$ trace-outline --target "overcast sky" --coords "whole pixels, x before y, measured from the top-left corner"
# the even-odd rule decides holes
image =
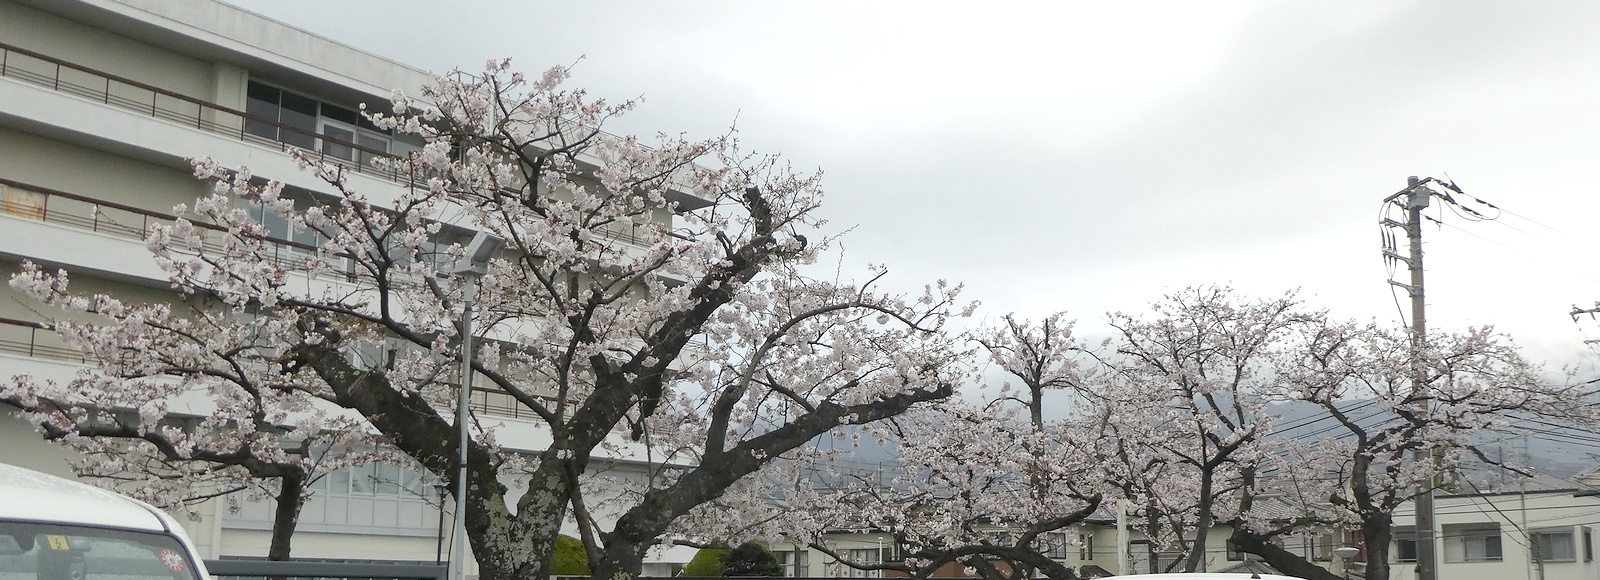
[[[1091,332],[1110,310],[1137,311],[1166,293],[1196,284],[1231,284],[1244,293],[1265,297],[1299,287],[1308,302],[1349,318],[1399,323],[1399,314],[1379,247],[1381,199],[1405,187],[1407,175],[1450,177],[1468,193],[1503,209],[1497,220],[1473,222],[1433,204],[1425,234],[1430,328],[1493,324],[1554,365],[1579,364],[1590,379],[1600,359],[1582,341],[1600,338],[1600,323],[1573,324],[1568,311],[1600,302],[1600,264],[1595,259],[1600,202],[1600,2],[1031,2],[1027,3],[665,2],[478,0],[226,0],[234,4],[358,48],[436,72],[481,69],[484,59],[508,56],[526,73],[578,62],[572,84],[614,101],[643,95],[643,107],[608,128],[616,133],[718,135],[736,120],[744,143],[824,172],[831,231],[854,228],[844,239],[846,271],[881,262],[903,288],[942,278],[964,282],[989,318],[1012,311],[1031,318],[1066,309]]]

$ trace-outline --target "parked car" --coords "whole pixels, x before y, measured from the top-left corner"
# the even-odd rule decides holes
[[[85,484],[10,465],[0,464],[0,580],[209,580],[209,575],[191,542],[173,517],[143,502]]]

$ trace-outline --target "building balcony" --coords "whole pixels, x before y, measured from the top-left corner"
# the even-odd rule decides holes
[[[315,160],[333,164],[354,173],[406,187],[414,186],[428,177],[413,170],[404,155],[422,144],[375,131],[354,109],[326,104],[251,81],[249,112],[210,102],[10,44],[0,43],[0,77],[119,109],[126,112],[288,154],[296,150]],[[708,206],[710,202],[684,190],[669,193],[684,212]],[[255,105],[267,103],[256,91],[274,92],[281,101],[272,101],[280,114],[274,118],[262,113]],[[288,102],[292,96],[310,111],[291,114],[297,108]],[[626,232],[617,231],[614,238],[634,242]],[[300,122],[285,122],[289,117]]]
[[[198,99],[0,42],[0,76],[121,109],[131,113],[284,152],[298,150],[318,160],[338,165],[350,171],[404,185],[415,183],[416,179],[405,163],[377,164],[377,159],[400,160],[398,156],[370,146],[356,143],[340,134],[311,130]]]
[[[174,215],[143,209],[101,199],[20,182],[0,177],[0,215],[57,225],[65,228],[130,241],[128,252],[115,252],[116,256],[148,255],[142,244],[156,225],[173,226],[178,218]],[[319,251],[315,246],[274,238],[262,238],[270,254],[265,257],[287,271],[305,273],[311,271],[307,263]],[[69,259],[56,259],[41,248],[37,254],[26,257],[58,262],[123,276],[161,280],[152,263],[145,267],[138,267],[139,262],[118,259],[116,269],[108,269],[104,265],[77,263]],[[221,253],[228,230],[213,224],[197,221],[192,223],[199,231],[204,251]],[[358,279],[354,269],[346,266],[339,273],[323,277],[338,281],[350,282]],[[82,248],[85,244],[59,244],[51,246],[64,249]],[[94,255],[110,255],[107,247],[94,248]]]

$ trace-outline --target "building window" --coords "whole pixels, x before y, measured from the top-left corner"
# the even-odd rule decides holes
[[[1445,525],[1442,530],[1444,540],[1444,559],[1448,562],[1497,562],[1502,560],[1502,543],[1498,525],[1468,524],[1470,525]]]
[[[1563,530],[1552,530],[1536,531],[1530,534],[1532,558],[1537,562],[1559,562],[1576,561],[1576,549],[1573,532],[1569,529]]]
[[[883,563],[880,559],[883,553],[882,549],[872,548],[865,549],[846,549],[837,551],[842,558],[858,565],[875,565]],[[881,572],[876,570],[862,570],[845,565],[836,560],[827,565],[827,575],[834,578],[876,578],[881,576]]]
[[[808,573],[808,568],[809,552],[802,548],[791,551],[782,551],[775,554],[779,559],[780,563],[784,569],[784,576],[790,578],[797,578],[806,577]]]
[[[437,497],[433,486],[426,483],[430,476],[424,473],[420,467],[402,467],[385,463],[371,463],[351,468],[333,471],[315,481],[308,488],[317,492],[339,495],[375,495],[429,500]]]
[[[1401,563],[1413,563],[1417,561],[1417,544],[1415,530],[1408,528],[1396,528],[1393,534],[1394,542],[1394,551],[1395,561]]]
[[[1336,535],[1333,533],[1322,533],[1305,537],[1309,544],[1308,548],[1315,561],[1331,561],[1334,557],[1333,549],[1339,545],[1336,541]]]
[[[414,146],[403,146],[391,136],[390,132],[378,128],[352,108],[332,104],[250,80],[247,91],[245,131],[249,134],[313,151],[319,151],[328,156],[364,164],[380,154],[418,148]]]
[[[1068,544],[1066,534],[1061,532],[1052,532],[1046,534],[1040,535],[1035,542],[1037,550],[1048,558],[1056,560],[1065,560],[1068,556]]]
[[[1093,534],[1079,534],[1079,557],[1080,561],[1090,561],[1094,559],[1094,553]]]
[[[1592,536],[1592,529],[1585,527],[1583,530],[1583,541],[1584,561],[1587,562],[1593,561],[1594,558]]]
[[[314,248],[322,245],[326,238],[310,227],[303,227],[296,231],[284,216],[260,203],[246,203],[245,207],[251,218],[267,227],[267,237],[273,240],[280,240]],[[316,202],[300,199],[294,199],[296,210],[303,211]],[[308,253],[312,251],[298,246],[290,246],[293,250]]]

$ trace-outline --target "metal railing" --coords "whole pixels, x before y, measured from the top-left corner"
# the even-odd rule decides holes
[[[414,184],[414,180],[405,163],[386,164],[382,167],[366,161],[375,158],[400,159],[396,155],[316,131],[294,126],[195,98],[0,42],[0,77],[10,78],[170,122],[284,151],[299,149],[315,159],[336,164],[356,172],[383,178],[404,185]],[[281,137],[286,134],[296,136],[296,140],[322,144],[322,150],[300,146]],[[249,131],[250,126],[273,128],[271,136]],[[343,149],[356,159],[328,153],[327,149]]]
[[[317,160],[332,163],[359,173],[375,176],[403,185],[415,186],[418,177],[401,156],[312,130],[287,124],[195,98],[0,42],[0,77],[11,78],[178,124],[284,151],[299,150]],[[601,236],[635,245],[643,244],[635,225],[618,223],[602,228]],[[320,149],[292,143],[283,135],[297,136],[296,141],[322,144]],[[250,130],[251,126],[270,127],[274,136],[267,136]],[[328,153],[327,149],[344,149],[355,159]],[[374,158],[394,160],[381,167],[370,162]],[[672,233],[673,238],[689,239],[681,234]]]
[[[0,318],[0,352],[28,357],[78,363],[86,363],[88,359],[83,352],[71,346],[54,332],[41,323],[5,318]]]
[[[280,561],[233,559],[204,560],[207,569],[214,578],[229,580],[246,580],[259,578],[324,579],[401,580],[445,580],[447,573],[446,565],[429,563],[347,562],[308,561],[299,560]]]
[[[53,223],[136,241],[144,241],[154,225],[172,226],[178,216],[1,178],[0,185],[19,192],[0,198],[0,214]],[[318,252],[316,246],[275,238],[260,238],[272,252],[265,258],[290,271],[306,271],[305,261]],[[199,231],[204,251],[221,253],[224,249],[224,241],[230,234],[226,228],[205,222],[191,221]],[[344,278],[348,280],[353,277],[353,271],[345,267]]]
[[[525,418],[532,419],[540,418],[536,412],[524,405],[509,394],[496,386],[488,387],[478,386],[475,380],[469,400],[469,409],[489,415],[517,419]],[[549,407],[555,405],[559,399],[555,397],[544,395],[537,395],[533,397]],[[569,404],[576,404],[575,400],[569,400]]]

